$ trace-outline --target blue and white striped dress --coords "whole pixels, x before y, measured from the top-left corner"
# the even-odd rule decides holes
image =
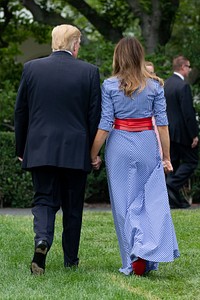
[[[115,77],[105,80],[102,86],[102,111],[99,129],[110,131],[106,142],[105,159],[111,205],[120,251],[122,262],[122,266],[119,270],[127,275],[132,272],[131,263],[139,257],[147,260],[147,267],[146,272],[153,270],[157,270],[159,262],[170,262],[179,256],[177,241],[171,217],[167,191],[165,182],[165,178],[157,139],[154,130],[150,130],[139,132],[130,132],[122,130],[113,129],[114,118],[124,119],[131,118],[144,118],[154,116],[157,125],[161,126],[168,125],[166,113],[166,103],[163,88],[156,80],[149,79],[145,88],[141,93],[134,92],[132,98],[125,96],[123,92],[119,90],[119,80]]]

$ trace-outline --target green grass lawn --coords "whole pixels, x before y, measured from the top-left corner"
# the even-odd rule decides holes
[[[78,270],[66,270],[63,266],[63,259],[61,243],[61,233],[62,229],[61,214],[57,216],[54,242],[50,252],[48,255],[45,275],[41,276],[31,276],[29,268],[33,253],[33,241],[32,216],[0,216],[0,299],[9,299],[13,300],[18,299],[71,299],[76,300],[86,299],[90,300],[129,299],[144,300],[173,299],[178,300],[191,299],[200,300],[200,210],[174,210],[172,214],[179,244],[181,257],[172,263],[164,263],[160,264],[159,270],[149,273],[147,277],[124,276],[117,271],[121,266],[119,252],[111,212],[102,212],[84,211],[82,232],[80,250],[79,254],[80,262]]]

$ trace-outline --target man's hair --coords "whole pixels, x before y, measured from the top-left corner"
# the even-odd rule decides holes
[[[62,50],[68,50],[72,52],[75,43],[80,41],[81,33],[77,27],[71,25],[65,24],[61,25],[59,25],[53,28],[52,33],[52,49],[53,51]]]
[[[178,55],[180,56],[176,56],[173,60],[173,64],[172,65],[173,71],[180,71],[181,67],[190,60],[187,59],[187,58],[182,55]]]

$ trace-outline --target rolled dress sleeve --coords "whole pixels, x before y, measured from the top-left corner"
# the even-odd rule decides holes
[[[110,131],[112,128],[114,120],[114,108],[111,96],[111,92],[109,88],[108,80],[105,80],[102,85],[102,105],[101,103],[102,109],[100,122],[98,128],[106,131]]]
[[[158,83],[160,82],[156,82],[155,85],[155,95],[153,113],[155,118],[155,122],[157,126],[164,126],[168,125],[168,120],[166,110],[166,100],[164,95],[164,91],[163,87]]]

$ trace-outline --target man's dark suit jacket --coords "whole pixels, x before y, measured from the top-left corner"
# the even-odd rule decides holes
[[[95,135],[100,118],[101,102],[99,72],[97,67],[91,64],[76,59],[68,53],[63,51],[58,51],[45,58],[33,60],[25,64],[15,106],[15,119],[16,155],[23,158],[22,168],[27,169],[40,166],[54,166],[66,168],[79,169],[86,171],[91,171],[90,149]]]
[[[193,100],[190,87],[188,83],[183,80],[177,75],[173,74],[170,78],[166,80],[164,87],[165,94],[167,105],[167,112],[169,124],[169,128],[170,138],[171,141],[185,145],[191,145],[194,137],[198,136],[198,128],[196,119],[195,112],[193,105]]]

